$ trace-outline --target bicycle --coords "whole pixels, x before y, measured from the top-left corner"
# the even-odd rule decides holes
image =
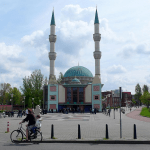
[[[11,141],[14,143],[16,141],[23,141],[21,140],[25,139],[26,135],[26,130],[22,127],[22,123],[19,128],[18,126],[18,129],[11,132],[10,137]],[[31,142],[33,140],[38,141],[42,141],[42,134],[39,130],[39,128],[37,128],[36,127],[35,132],[34,134],[31,129],[31,132],[30,130],[28,134],[28,138]]]

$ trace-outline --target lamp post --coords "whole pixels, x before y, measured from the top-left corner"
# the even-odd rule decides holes
[[[110,116],[110,95],[112,94],[108,94],[107,97],[109,97],[109,118]]]
[[[121,114],[121,106],[122,94],[121,87],[119,87],[119,91],[120,97],[119,95],[120,99],[120,138],[122,138],[122,127]]]
[[[40,106],[41,108],[41,100],[39,100]]]
[[[114,112],[114,120],[115,118],[115,114],[114,101],[114,91],[112,91],[113,104]]]
[[[23,96],[24,100],[24,111],[25,109],[25,96]]]
[[[34,98],[32,98],[33,110],[34,108]]]
[[[127,93],[125,94],[126,104],[126,112],[127,110]]]
[[[13,94],[11,94],[11,97],[12,99],[10,99],[12,106],[12,110],[13,112]]]

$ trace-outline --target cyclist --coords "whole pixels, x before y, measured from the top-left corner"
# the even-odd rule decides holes
[[[28,141],[28,132],[35,126],[36,120],[35,122],[35,117],[32,111],[32,109],[28,109],[28,113],[25,119],[24,119],[18,124],[25,123],[23,122],[28,121],[28,124],[25,126],[27,127],[26,132],[26,141]]]

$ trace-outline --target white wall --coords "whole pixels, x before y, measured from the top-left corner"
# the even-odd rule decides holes
[[[90,85],[88,85],[85,89],[85,102],[92,102],[91,95],[91,90],[92,86]]]
[[[58,103],[61,102],[65,102],[65,88],[61,85],[59,85],[59,90]]]

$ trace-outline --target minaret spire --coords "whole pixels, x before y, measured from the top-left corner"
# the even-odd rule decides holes
[[[54,7],[53,10],[51,20],[51,25],[55,25],[55,21],[54,12]]]
[[[50,27],[51,25],[50,29],[51,28],[49,37],[50,45],[49,60],[50,58],[50,71],[49,82],[50,84],[54,84],[56,79],[55,74],[55,61],[56,57],[55,46],[56,39],[55,30],[55,25],[56,27],[55,23],[54,10],[53,8],[53,10],[51,20],[51,22]]]
[[[97,5],[96,8],[95,19],[94,24],[98,23],[99,24],[98,14],[97,9]]]
[[[96,80],[96,83],[99,79],[99,83],[101,83],[100,74],[100,63],[101,53],[99,44],[101,39],[101,34],[99,32],[99,20],[98,16],[97,7],[96,8],[95,16],[94,27],[94,32],[93,37],[95,44],[95,51],[93,53],[95,61],[95,78],[94,76],[95,80],[92,81],[95,82]]]

